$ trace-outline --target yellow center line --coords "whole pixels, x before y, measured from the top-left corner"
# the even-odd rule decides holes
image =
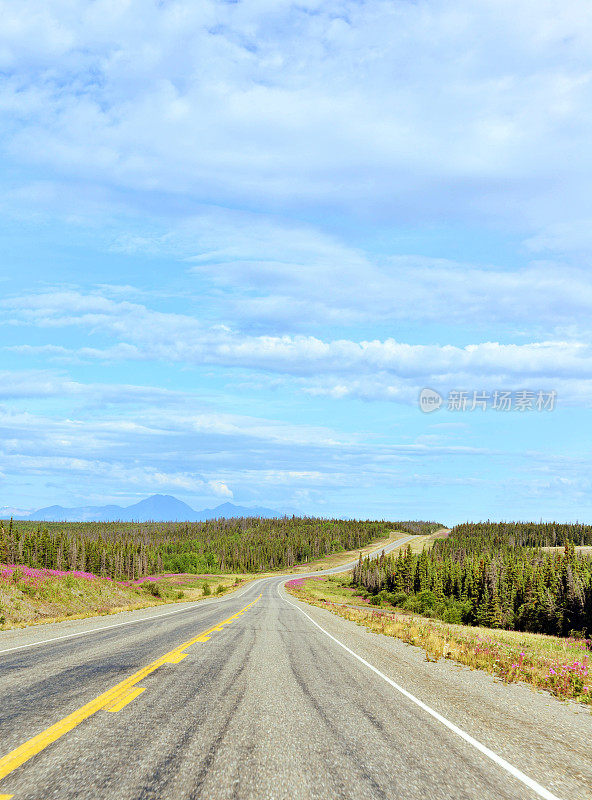
[[[174,654],[167,657],[166,663],[175,664],[180,663],[180,661],[184,659],[187,655],[186,653],[181,653],[177,654]]]
[[[143,692],[144,692],[146,687],[136,687],[128,693],[114,703],[108,705],[104,707],[104,710],[110,712],[118,712],[130,702],[138,696]]]
[[[173,663],[170,659],[187,655],[182,652],[194,643],[206,641],[211,637],[207,635],[222,629],[220,625],[229,623],[254,605],[262,597],[261,593],[256,599],[246,606],[241,611],[194,637],[117,684],[83,706],[21,745],[0,759],[0,780],[5,777],[42,750],[100,710],[117,703],[123,696],[127,699],[133,686],[164,664]],[[0,795],[0,800],[6,800],[13,795]],[[134,697],[129,697],[128,703]]]

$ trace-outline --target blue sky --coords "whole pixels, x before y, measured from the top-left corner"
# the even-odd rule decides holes
[[[0,2],[0,244],[0,506],[29,509],[46,505],[129,504],[151,493],[172,493],[199,509],[229,500],[312,514],[444,520],[529,518],[592,520],[591,442],[592,18],[577,1],[304,2],[69,2]],[[553,411],[448,411],[445,401],[452,390],[557,392]],[[419,410],[418,394],[426,386],[445,397],[443,408],[427,415]]]

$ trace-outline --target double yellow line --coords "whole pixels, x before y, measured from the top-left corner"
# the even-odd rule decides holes
[[[256,599],[238,612],[182,644],[111,688],[77,710],[62,719],[0,759],[0,780],[5,777],[42,750],[100,710],[117,712],[144,691],[145,687],[135,687],[135,685],[164,664],[177,664],[187,655],[184,651],[193,644],[208,641],[213,633],[222,630],[224,625],[228,625],[241,616],[261,598],[261,593]],[[12,795],[0,795],[0,800],[8,800]]]

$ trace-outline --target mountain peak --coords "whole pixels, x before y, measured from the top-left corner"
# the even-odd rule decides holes
[[[226,502],[214,508],[207,508],[197,512],[187,504],[171,495],[155,494],[126,507],[114,505],[67,508],[57,505],[42,508],[29,514],[10,514],[16,519],[23,519],[39,521],[68,521],[73,522],[98,521],[169,522],[202,521],[219,518],[250,517],[272,518],[282,516],[279,512],[263,507],[242,507]]]

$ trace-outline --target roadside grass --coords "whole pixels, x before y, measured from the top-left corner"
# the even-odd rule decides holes
[[[584,639],[556,637],[540,634],[456,625],[396,610],[393,606],[374,608],[347,586],[348,578],[336,577],[291,580],[286,585],[287,590],[297,598],[329,610],[338,615],[362,625],[374,632],[398,638],[405,642],[423,648],[427,661],[436,661],[440,658],[447,658],[475,669],[487,671],[506,683],[523,682],[533,687],[547,691],[561,699],[569,699],[592,705],[592,660]]]
[[[51,574],[44,570],[33,570],[20,566],[16,568],[1,566],[0,571],[0,628],[22,627],[31,624],[112,613],[116,611],[133,609],[157,604],[160,600],[149,595],[146,591],[121,585],[112,581],[88,577],[82,573],[61,573]]]
[[[84,618],[92,616],[111,614],[174,602],[193,601],[212,595],[219,595],[240,587],[248,580],[245,576],[231,575],[205,576],[155,576],[138,584],[119,582],[98,577],[89,573],[36,569],[12,565],[0,565],[0,630],[42,623]]]
[[[293,593],[302,592],[306,593],[306,598],[319,602],[326,601],[331,603],[368,608],[368,601],[358,594],[360,590],[350,585],[351,573],[342,575],[320,576],[309,578],[298,578],[288,581],[286,587]]]

